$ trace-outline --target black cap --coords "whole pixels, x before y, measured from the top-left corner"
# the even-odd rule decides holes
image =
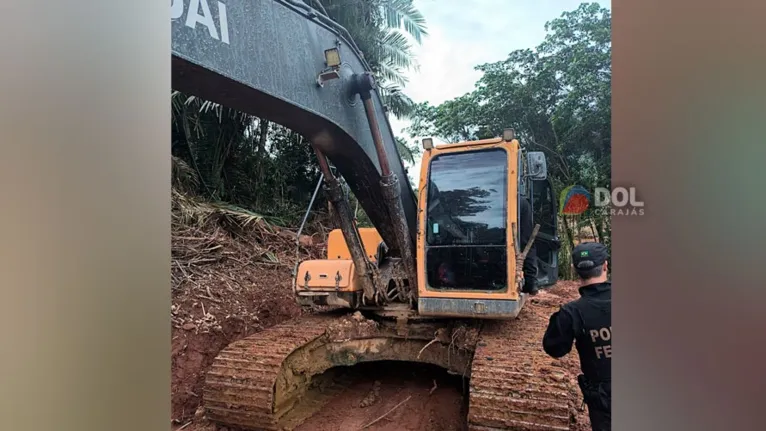
[[[572,262],[575,268],[579,272],[588,271],[602,265],[607,260],[608,254],[607,249],[603,244],[596,242],[585,242],[577,245],[572,252]]]

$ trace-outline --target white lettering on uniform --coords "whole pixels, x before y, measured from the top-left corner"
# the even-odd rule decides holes
[[[611,345],[607,345],[603,346],[596,346],[595,351],[597,359],[601,359],[602,357],[607,358],[611,358],[612,354]]]
[[[592,339],[592,343],[593,341],[594,343],[599,336],[599,331],[597,330],[590,330],[590,334]]]
[[[590,330],[589,332],[593,343],[598,339],[605,341],[611,341],[611,327],[606,327],[595,330]],[[612,355],[611,344],[595,347],[595,352],[597,359],[606,358],[611,358]]]
[[[611,327],[606,328],[605,326],[605,328],[601,328],[597,330],[590,330],[589,332],[593,342],[600,338],[604,341],[609,341],[611,338]]]

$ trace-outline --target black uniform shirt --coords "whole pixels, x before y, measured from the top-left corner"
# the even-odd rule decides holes
[[[593,382],[602,382],[611,381],[611,282],[607,282],[584,286],[579,289],[581,297],[564,305],[550,317],[549,324],[543,339],[543,347],[546,353],[555,358],[563,357],[571,351],[574,341],[578,352],[583,373],[587,379]]]

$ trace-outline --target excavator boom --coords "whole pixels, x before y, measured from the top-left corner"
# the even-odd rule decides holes
[[[350,187],[393,255],[399,255],[393,222],[389,215],[380,184],[381,170],[366,111],[355,87],[356,77],[372,71],[347,31],[323,14],[298,0],[171,0],[173,88],[283,125],[301,134],[318,147],[332,162]],[[417,217],[416,197],[402,161],[380,96],[374,88],[370,93],[383,146],[391,171],[399,180],[400,198],[412,244],[416,241]],[[337,78],[318,83],[320,74],[334,71],[326,63],[325,50],[337,49],[341,64],[336,68]]]

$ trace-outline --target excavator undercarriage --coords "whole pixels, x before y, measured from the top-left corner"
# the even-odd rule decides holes
[[[342,387],[323,373],[335,367],[351,366],[363,362],[391,360],[434,364],[470,380],[468,430],[568,430],[576,407],[572,404],[574,386],[570,375],[547,358],[538,345],[545,322],[529,313],[514,321],[440,320],[419,319],[403,321],[404,315],[392,311],[385,317],[374,315],[368,319],[360,313],[311,315],[295,319],[233,343],[219,354],[207,375],[203,397],[208,418],[223,425],[251,430],[274,430],[291,429],[320,409]],[[541,329],[537,331],[521,330],[521,325]]]

